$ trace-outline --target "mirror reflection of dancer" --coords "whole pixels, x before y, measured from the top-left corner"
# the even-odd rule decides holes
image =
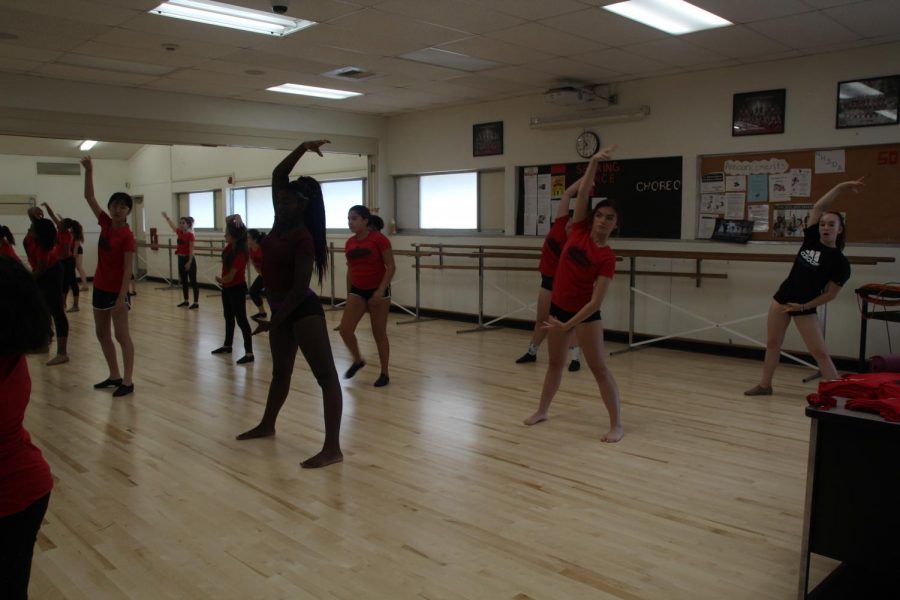
[[[15,250],[15,239],[12,233],[8,227],[4,225],[0,225],[0,256],[7,256],[14,259],[20,263],[22,262]]]
[[[257,229],[248,229],[248,243],[250,255],[250,260],[254,269],[257,274],[249,289],[248,293],[257,310],[257,314],[251,315],[250,319],[264,319],[268,316],[263,303],[263,294],[265,286],[262,274],[263,251],[261,246],[267,234],[261,232]]]
[[[59,260],[59,249],[57,245],[57,232],[52,220],[43,217],[43,213],[38,207],[32,207],[28,212],[32,224],[22,243],[38,287],[51,314],[56,334],[57,354],[45,364],[52,366],[69,362],[67,351],[67,342],[69,327],[63,302],[63,267]]]
[[[227,243],[222,252],[222,273],[214,279],[222,286],[221,296],[226,327],[224,344],[210,353],[215,354],[231,354],[235,326],[236,322],[241,331],[244,343],[245,355],[236,361],[236,365],[251,363],[255,360],[252,347],[252,333],[246,311],[246,303],[247,287],[245,278],[246,266],[249,258],[247,240],[247,230],[238,214],[226,217],[225,239]]]
[[[804,229],[804,240],[789,274],[774,296],[768,312],[766,349],[762,376],[758,385],[744,392],[747,396],[771,395],[773,375],[780,359],[780,354],[786,331],[792,319],[810,353],[816,361],[823,380],[838,379],[838,373],[828,351],[815,308],[834,299],[849,278],[851,272],[849,262],[842,252],[845,241],[845,229],[842,214],[829,210],[832,203],[844,192],[858,193],[864,185],[862,179],[840,183],[823,195],[814,205],[809,216],[810,225]]]
[[[270,321],[259,321],[256,332],[268,331],[273,364],[273,375],[262,420],[256,427],[236,437],[241,440],[273,436],[278,415],[288,395],[298,346],[322,390],[325,427],[325,440],[321,452],[300,463],[303,468],[321,468],[343,460],[339,439],[342,411],[342,393],[333,357],[323,308],[319,299],[309,286],[314,269],[321,286],[328,262],[324,201],[318,181],[310,177],[301,177],[294,181],[289,181],[290,172],[307,150],[323,156],[320,149],[328,140],[304,141],[273,170],[272,188],[275,217],[274,225],[263,242],[263,271],[272,317]]]
[[[541,284],[538,297],[534,330],[526,353],[516,360],[517,364],[533,362],[537,361],[537,351],[547,334],[547,330],[543,323],[548,319],[552,293],[553,279],[558,267],[560,255],[565,244],[572,227],[569,212],[570,198],[577,193],[581,178],[566,189],[560,200],[554,222],[544,240],[541,252],[539,267],[541,278]],[[569,365],[569,371],[576,371],[580,370],[579,347],[574,345],[571,349],[571,361]]]
[[[527,425],[533,425],[548,419],[548,410],[560,385],[565,361],[565,350],[574,333],[582,350],[582,354],[596,381],[609,415],[610,430],[600,438],[605,442],[618,442],[624,435],[620,414],[620,400],[617,384],[606,364],[600,308],[615,271],[616,258],[608,243],[609,236],[618,225],[618,212],[612,200],[600,201],[592,212],[588,210],[590,192],[599,162],[610,159],[615,146],[601,150],[591,158],[580,184],[573,216],[573,227],[560,259],[554,282],[548,319],[546,323],[549,361],[538,410],[523,422]]]
[[[59,218],[45,201],[42,205],[57,228],[56,252],[63,271],[62,280],[63,307],[66,307],[68,293],[71,289],[73,296],[73,306],[65,312],[79,312],[79,297],[80,289],[77,282],[76,271],[76,261],[73,249],[74,241],[73,220],[66,218]]]
[[[176,306],[192,309],[199,309],[199,285],[197,279],[197,264],[194,252],[195,236],[193,230],[194,219],[190,216],[180,217],[177,226],[165,212],[161,212],[164,219],[176,235],[176,253],[178,264],[178,276],[182,285],[183,301]],[[193,303],[189,305],[188,296],[188,289],[190,285],[193,293]]]
[[[101,229],[99,237],[97,265],[93,281],[94,287],[92,300],[96,333],[110,372],[108,378],[94,385],[94,389],[116,388],[112,395],[118,397],[133,393],[134,347],[129,328],[128,313],[130,306],[129,286],[131,281],[136,243],[135,238],[127,222],[133,203],[131,196],[123,192],[113,192],[108,202],[108,213],[99,206],[94,193],[92,160],[89,156],[80,160],[85,170],[84,191],[85,199],[97,219]],[[112,327],[121,348],[124,367],[124,377],[120,374],[115,345],[112,336]]]
[[[389,384],[389,360],[390,348],[387,333],[387,320],[391,305],[390,294],[390,282],[396,270],[390,241],[378,230],[370,226],[372,215],[366,206],[357,205],[350,208],[348,214],[348,225],[353,234],[344,245],[347,262],[347,299],[340,326],[341,337],[352,354],[353,363],[345,373],[345,378],[351,378],[366,364],[361,355],[355,333],[356,328],[363,315],[368,311],[381,366],[380,375],[374,383],[377,388]],[[378,218],[382,226],[384,221]]]
[[[50,340],[50,318],[34,280],[19,261],[0,255],[0,288],[7,293],[0,294],[0,332],[0,403],[0,588],[5,599],[27,600],[34,545],[48,505],[53,482],[49,466],[23,426],[26,408],[30,399],[31,383],[25,353],[42,352]]]

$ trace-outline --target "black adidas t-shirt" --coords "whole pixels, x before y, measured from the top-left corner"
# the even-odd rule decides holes
[[[787,278],[780,286],[773,298],[782,305],[791,302],[805,304],[821,294],[830,281],[842,286],[848,281],[851,273],[849,262],[839,249],[826,246],[821,243],[817,223],[804,229],[804,241]]]

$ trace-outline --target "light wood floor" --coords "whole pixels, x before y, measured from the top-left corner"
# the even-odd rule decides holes
[[[320,394],[303,360],[298,360],[292,388],[274,439],[237,442],[233,436],[255,424],[262,413],[271,365],[266,337],[255,337],[257,362],[247,367],[208,353],[222,342],[221,302],[204,291],[199,312],[175,308],[181,293],[142,283],[131,321],[137,349],[136,394],[121,400],[91,386],[108,375],[94,335],[91,310],[71,314],[71,363],[47,368],[41,356],[28,359],[35,388],[25,424],[51,465],[56,483],[36,550],[30,595],[38,599],[171,598],[510,599],[754,599],[795,597],[807,458],[808,424],[802,409],[815,384],[801,384],[805,370],[782,365],[775,379],[776,396],[747,399],[740,392],[757,382],[758,362],[653,348],[609,359],[621,389],[626,438],[614,446],[598,441],[608,421],[590,372],[566,373],[549,421],[528,429],[520,421],[535,409],[546,363],[514,365],[527,344],[528,332],[513,329],[457,336],[458,322],[435,321],[399,326],[391,315],[392,380],[388,388],[373,388],[378,362],[367,321],[360,324],[359,339],[370,364],[344,386],[343,464],[316,471],[300,470],[298,462],[319,450],[323,437]],[[338,369],[342,374],[350,359],[336,332],[331,331]],[[327,312],[330,326],[337,325],[341,312]]]

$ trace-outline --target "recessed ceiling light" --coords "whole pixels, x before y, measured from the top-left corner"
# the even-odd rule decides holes
[[[732,25],[732,23],[716,15],[682,0],[629,0],[601,7],[606,10],[674,35],[679,35],[692,32]]]
[[[286,93],[331,99],[344,99],[362,95],[361,93],[325,88],[286,83],[278,86],[267,88],[268,91]]]
[[[84,67],[107,71],[135,74],[160,76],[173,72],[177,68],[170,66],[160,65],[127,61],[75,54],[67,54],[57,60],[57,63],[66,65]]]
[[[94,147],[98,142],[95,140],[86,140],[79,146],[79,150],[84,151],[88,151]]]
[[[316,24],[315,22],[227,4],[210,0],[170,0],[149,11],[154,14],[263,34],[278,36],[285,36]]]
[[[424,49],[400,55],[400,58],[451,68],[474,72],[504,66],[498,63],[466,55],[437,48],[426,48]]]

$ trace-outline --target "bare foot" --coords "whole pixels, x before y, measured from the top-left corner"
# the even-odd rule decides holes
[[[266,427],[261,424],[254,428],[236,436],[236,440],[244,440],[268,437],[271,437],[275,435],[275,429],[273,428]]]
[[[306,469],[321,468],[333,464],[343,462],[343,456],[341,450],[331,451],[322,450],[321,452],[301,462],[301,467]]]
[[[544,421],[548,420],[548,415],[544,412],[538,411],[523,421],[526,426],[531,426]]]
[[[607,433],[602,436],[601,441],[609,443],[614,443],[620,441],[624,436],[624,431],[622,427],[618,426],[610,429]]]

